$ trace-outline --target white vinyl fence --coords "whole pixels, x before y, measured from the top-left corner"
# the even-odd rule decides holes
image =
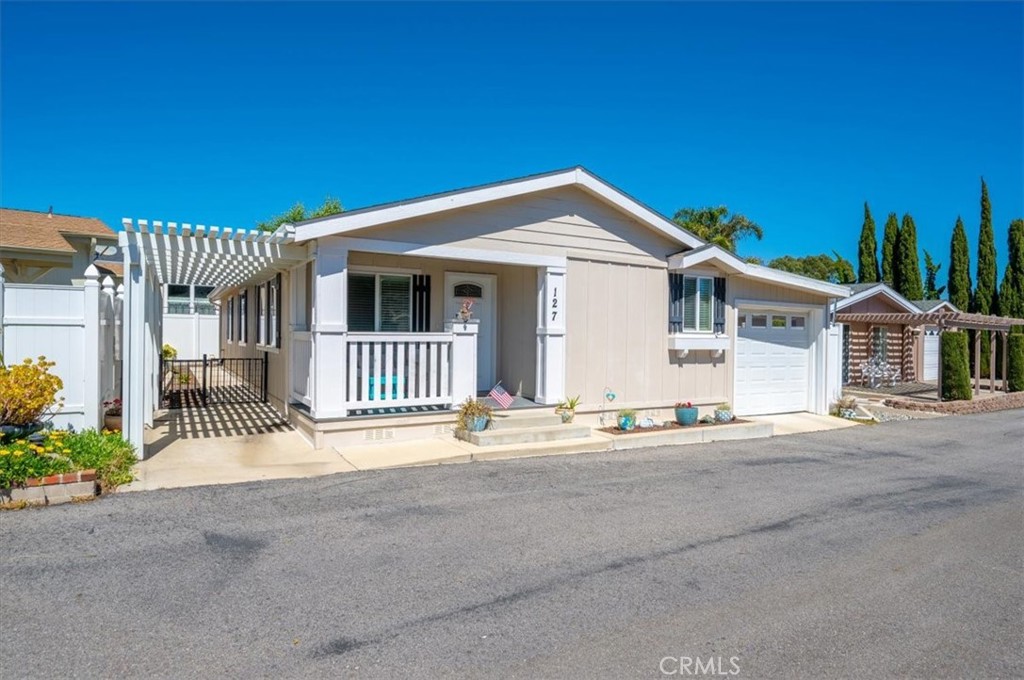
[[[64,407],[53,417],[54,427],[92,428],[101,429],[103,421],[103,401],[113,399],[120,391],[121,332],[120,325],[122,302],[109,276],[100,285],[98,271],[92,265],[86,270],[84,286],[72,286],[6,283],[0,266],[0,350],[7,365],[42,356],[56,364],[51,371],[63,380]]]
[[[219,315],[193,313],[189,314],[165,313],[163,315],[163,343],[170,345],[176,349],[178,359],[193,360],[202,359],[205,354],[213,358],[220,356]]]

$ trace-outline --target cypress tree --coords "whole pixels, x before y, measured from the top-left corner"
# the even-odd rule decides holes
[[[898,235],[894,260],[894,287],[901,295],[910,300],[921,300],[924,296],[924,292],[917,245],[916,228],[913,218],[909,214],[905,214]]]
[[[858,247],[858,281],[862,283],[869,283],[878,282],[880,278],[880,273],[877,255],[876,226],[867,201],[864,205],[864,219]]]
[[[1016,219],[1011,223],[1008,234],[1008,260],[999,294],[999,307],[998,311],[1000,315],[1017,318],[1024,318],[1024,219]],[[1014,332],[1024,332],[1024,328],[1017,327]]]
[[[970,275],[969,246],[962,219],[958,216],[951,240],[947,287],[948,299],[952,304],[962,311],[969,311],[972,285]]]
[[[973,307],[972,311],[983,314],[989,314],[993,311],[996,295],[996,284],[997,280],[996,265],[996,248],[991,216],[991,209],[987,187],[982,179],[981,192],[981,221],[978,246],[976,286],[973,298]]]
[[[898,219],[896,213],[890,213],[887,218],[884,228],[882,247],[881,280],[891,285],[894,283],[894,259],[896,243],[898,239],[899,225]]]

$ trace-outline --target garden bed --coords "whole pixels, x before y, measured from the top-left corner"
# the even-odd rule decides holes
[[[648,427],[642,427],[638,425],[632,430],[622,430],[615,426],[600,429],[599,431],[615,435],[627,435],[675,430],[690,430],[704,428],[711,428],[743,423],[749,423],[750,421],[738,419],[734,419],[725,423],[713,422],[715,423],[704,423],[698,422],[692,425],[685,426],[673,421],[666,421],[660,425]]]
[[[927,402],[908,399],[886,399],[884,404],[892,408],[916,411],[923,411],[956,415],[963,414],[982,413],[1013,409],[1024,408],[1024,392],[1016,392],[999,396],[966,400],[961,400],[937,402]]]

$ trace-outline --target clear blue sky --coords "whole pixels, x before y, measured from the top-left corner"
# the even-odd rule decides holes
[[[1000,262],[1004,263],[1009,220],[1024,215],[1024,7],[1021,3],[561,4],[108,4],[2,3],[2,205],[98,216],[114,227],[123,216],[248,227],[300,200],[312,207],[331,193],[349,208],[580,164],[668,215],[681,206],[725,204],[763,224],[766,240],[742,245],[740,252],[768,257],[838,251],[854,260],[864,200],[869,200],[880,228],[888,211],[914,214],[921,244],[945,264],[953,221],[962,213],[975,251],[980,175],[989,181]]]

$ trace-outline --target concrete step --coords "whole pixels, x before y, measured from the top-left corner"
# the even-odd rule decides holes
[[[490,429],[497,430],[536,428],[561,425],[561,418],[559,414],[543,411],[528,411],[521,414],[515,414],[497,413],[492,415]]]
[[[550,426],[500,429],[490,429],[480,432],[467,433],[467,440],[474,445],[483,446],[508,445],[547,442],[586,438],[591,435],[591,427],[583,425],[565,425],[559,424]]]

